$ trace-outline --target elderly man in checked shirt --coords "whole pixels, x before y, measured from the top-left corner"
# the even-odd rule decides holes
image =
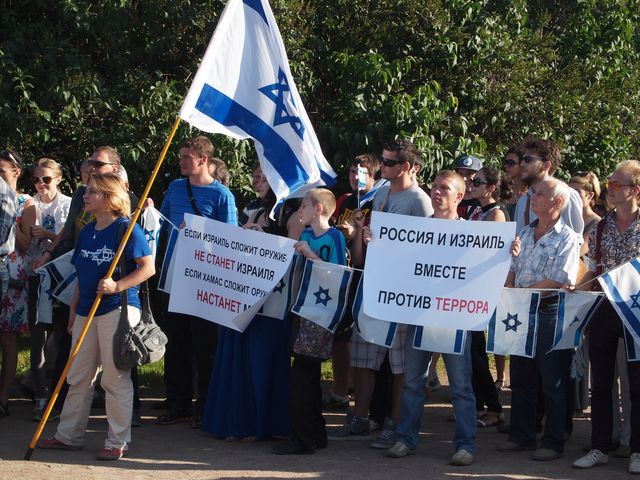
[[[552,345],[558,306],[558,294],[544,290],[538,309],[538,329],[534,359],[511,355],[511,377],[512,399],[511,427],[509,440],[497,446],[497,450],[503,452],[514,452],[524,450],[535,450],[531,458],[540,461],[553,460],[560,457],[564,449],[566,414],[566,383],[571,360],[571,350],[549,351]],[[538,218],[520,231],[521,251],[519,256],[514,258],[505,286],[510,287],[538,289],[557,289],[565,285],[575,285],[579,260],[580,237],[565,223],[561,216],[568,203],[570,194],[568,186],[555,178],[547,177],[534,185],[531,206]],[[546,420],[540,447],[536,449],[536,403],[537,379],[540,374],[545,404]]]

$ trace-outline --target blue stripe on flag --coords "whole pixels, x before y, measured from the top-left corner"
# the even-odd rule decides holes
[[[54,295],[58,295],[66,289],[76,278],[76,273],[74,270],[74,272],[70,274],[67,278],[56,286],[52,293]]]
[[[533,357],[533,350],[535,346],[535,330],[536,324],[539,295],[538,293],[531,293],[531,301],[529,311],[528,329],[526,342],[525,349],[526,356]]]
[[[464,331],[462,330],[456,330],[456,334],[454,346],[454,352],[459,353],[462,351],[462,343],[464,336]]]
[[[306,259],[305,263],[303,276],[300,289],[296,303],[292,309],[295,313],[299,313],[300,310],[304,303],[304,301],[307,295],[309,283],[311,275],[313,268],[313,264],[310,260]]]
[[[351,270],[344,270],[340,286],[339,295],[337,306],[334,316],[330,324],[328,329],[333,332],[337,325],[340,321],[344,313],[346,302],[345,302],[348,291],[348,287],[351,276]]]
[[[52,264],[47,266],[45,269],[49,274],[52,279],[56,281],[56,283],[59,283],[63,278],[59,271],[57,267],[53,262]]]
[[[160,274],[160,277],[158,281],[159,286],[163,288],[166,283],[167,277],[168,272],[171,259],[174,253],[175,247],[177,241],[179,230],[172,230],[170,231],[168,243]]]
[[[609,274],[606,274],[601,277],[605,282],[615,303],[628,322],[627,326],[633,329],[638,337],[640,337],[640,323],[626,303],[615,286]],[[635,264],[633,268],[636,268]]]
[[[391,347],[392,344],[395,336],[398,325],[397,323],[390,323],[388,330],[387,336],[384,342],[386,346]]]
[[[556,326],[555,337],[553,345],[557,345],[560,341],[563,335],[564,325],[564,320],[565,298],[565,292],[559,292],[558,294],[559,298],[558,305]]]
[[[487,351],[491,352],[494,351],[495,334],[496,326],[496,317],[497,307],[493,313],[489,322],[488,328],[487,347]]]
[[[585,316],[581,324],[577,330],[575,334],[574,341],[574,346],[577,347],[580,345],[583,332],[584,329],[588,323],[595,310],[599,307],[603,300],[603,296],[600,296],[592,305]]]
[[[243,3],[257,12],[262,18],[267,25],[268,27],[268,22],[266,16],[261,0],[243,0]]]
[[[635,347],[635,342],[633,337],[626,327],[623,326],[624,329],[625,343],[627,351],[627,361],[635,361],[639,360],[637,354]]]
[[[195,108],[202,113],[225,126],[236,126],[262,144],[264,151],[264,156],[278,173],[287,186],[290,192],[294,191],[308,182],[309,176],[287,142],[268,124],[259,117],[224,94],[208,84],[204,84],[203,88],[197,101]]]
[[[363,281],[361,276],[359,281],[354,302],[352,309],[352,313],[357,333],[360,333],[361,331],[359,324],[359,319],[358,319],[361,307],[363,297],[362,288],[362,283]]]
[[[414,345],[413,343],[414,348],[420,348],[422,343],[423,330],[424,330],[423,326],[416,326],[415,330],[414,341]]]
[[[640,263],[637,258],[635,258],[630,261],[631,267],[632,265],[639,274],[640,274]]]

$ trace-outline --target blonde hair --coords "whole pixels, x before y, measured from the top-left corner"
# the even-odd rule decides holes
[[[314,207],[318,205],[318,204],[322,205],[323,209],[322,215],[327,217],[331,217],[335,210],[336,206],[336,200],[334,194],[330,190],[323,188],[316,188],[307,192],[306,196]]]
[[[45,168],[51,170],[56,178],[62,177],[62,171],[60,166],[55,160],[48,158],[40,158],[35,165],[36,167]]]
[[[440,170],[436,175],[436,177],[447,178],[452,179],[457,186],[458,192],[464,194],[466,189],[466,184],[464,179],[461,175],[454,171],[450,170]]]
[[[102,193],[108,203],[111,210],[117,215],[123,217],[130,217],[131,209],[130,199],[126,189],[125,184],[116,174],[109,173],[107,174],[95,174],[90,177],[89,185],[95,188],[95,190]]]
[[[636,160],[626,160],[617,165],[616,171],[624,171],[630,175],[630,186],[636,186],[640,185],[640,162]]]
[[[569,184],[573,183],[579,185],[584,190],[589,193],[593,193],[594,194],[590,204],[590,206],[594,206],[596,199],[600,196],[601,190],[600,183],[597,177],[593,172],[588,171],[586,172],[579,172],[575,175],[570,178]]]

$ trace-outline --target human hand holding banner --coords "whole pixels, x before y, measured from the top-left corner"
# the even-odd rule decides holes
[[[294,240],[265,233],[248,230],[192,214],[185,214],[185,228],[181,229],[175,251],[175,264],[169,306],[170,311],[193,315],[242,332],[286,272],[294,256]]]
[[[509,247],[515,236],[515,222],[473,222],[416,217],[373,211],[371,222],[373,238],[368,247],[364,277],[364,311],[368,316],[387,321],[452,329],[484,330],[498,302],[510,265]]]

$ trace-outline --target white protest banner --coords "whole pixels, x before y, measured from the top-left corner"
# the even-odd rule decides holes
[[[238,227],[190,214],[185,214],[185,228],[181,229],[174,254],[175,264],[171,287],[169,310],[176,312],[197,316],[241,332],[245,329],[271,292],[286,272],[294,256],[294,240]]]
[[[364,311],[368,316],[387,321],[452,329],[473,330],[484,330],[496,306],[509,269],[511,258],[509,248],[515,236],[515,222],[473,222],[417,217],[379,212],[373,212],[371,221],[372,239],[368,246],[364,278]]]

